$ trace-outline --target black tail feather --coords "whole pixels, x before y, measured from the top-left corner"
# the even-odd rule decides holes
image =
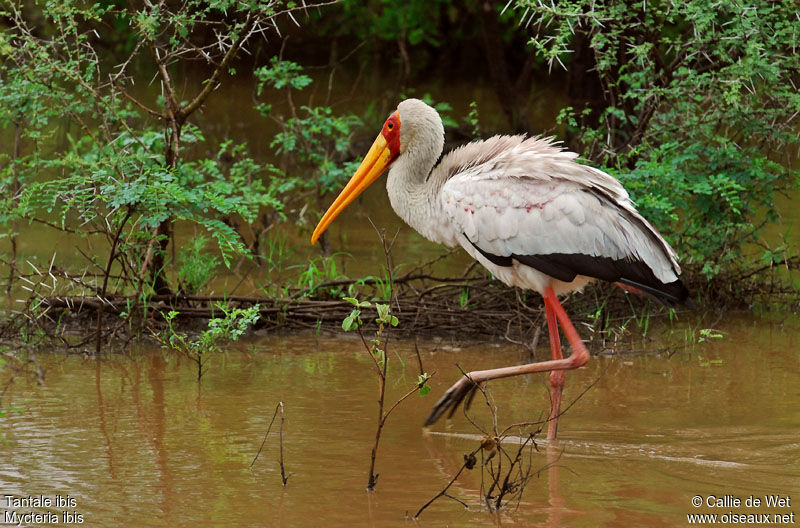
[[[660,287],[656,288],[622,277],[617,282],[630,286],[639,290],[661,304],[665,306],[673,308],[678,304],[683,304],[692,308],[694,304],[689,297],[689,291],[680,280],[665,284],[661,282]]]

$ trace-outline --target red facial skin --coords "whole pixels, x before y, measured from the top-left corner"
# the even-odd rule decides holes
[[[394,161],[400,153],[400,127],[401,125],[398,111],[394,111],[389,117],[384,124],[381,133],[386,141],[391,154],[390,163]]]

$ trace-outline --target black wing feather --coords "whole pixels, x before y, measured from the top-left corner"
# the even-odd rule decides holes
[[[673,306],[677,303],[685,303],[688,297],[688,291],[679,279],[670,283],[664,283],[657,278],[649,266],[642,261],[631,259],[613,259],[609,257],[576,254],[556,253],[541,255],[522,255],[498,256],[485,251],[470,241],[475,248],[488,260],[496,265],[506,267],[512,266],[514,260],[564,282],[572,282],[578,274],[610,282],[619,282],[641,290],[653,297],[659,302],[668,306]]]

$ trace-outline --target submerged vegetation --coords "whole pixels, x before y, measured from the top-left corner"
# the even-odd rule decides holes
[[[382,276],[348,277],[346,240],[322,239],[320,257],[303,247],[310,227],[354,168],[371,129],[403,96],[425,97],[446,112],[447,137],[454,142],[499,132],[557,133],[587,159],[619,177],[641,209],[677,248],[689,284],[702,302],[740,305],[799,292],[796,226],[781,227],[780,198],[798,193],[797,171],[800,61],[797,51],[796,14],[791,5],[760,0],[719,4],[704,0],[679,3],[629,2],[610,5],[583,0],[547,4],[515,0],[488,13],[480,2],[318,2],[314,3],[191,1],[180,3],[61,2],[57,4],[2,1],[0,44],[0,238],[5,285],[20,309],[6,315],[2,331],[77,346],[145,335],[165,322],[154,313],[175,313],[168,326],[183,318],[212,317],[216,301],[239,310],[258,304],[262,324],[336,327],[349,310],[345,296],[386,301],[393,286],[405,329],[463,328],[463,314],[476,313],[471,330],[519,339],[526,324],[541,320],[538,309],[528,307],[524,293],[506,289],[473,267],[455,277],[433,272],[434,266],[399,267]],[[257,149],[232,133],[220,134],[208,117],[225,86],[247,83],[253,115],[264,125]],[[599,335],[612,325],[610,314],[619,306],[637,322],[648,318],[643,309],[599,286],[585,313]],[[477,76],[491,79],[486,91],[457,112],[448,100],[451,94],[431,82],[415,92],[423,80],[472,83]],[[567,96],[546,103],[555,123],[531,123],[547,83]],[[48,251],[21,243],[27,237],[56,237],[70,243],[70,250]],[[77,340],[63,331],[66,322],[79,321],[92,329]],[[307,50],[327,48],[327,64],[308,58]],[[381,31],[364,33],[364,19]],[[343,71],[353,85],[341,90]]]

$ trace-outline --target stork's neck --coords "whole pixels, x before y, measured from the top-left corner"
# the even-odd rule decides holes
[[[446,180],[446,172],[432,169],[442,151],[444,143],[444,131],[440,120],[437,127],[417,127],[414,136],[409,140],[406,148],[396,160],[390,169],[387,180],[387,190],[393,210],[408,224],[431,241],[448,245],[454,245],[455,241],[449,230],[449,224],[444,217],[439,198],[440,189]]]

